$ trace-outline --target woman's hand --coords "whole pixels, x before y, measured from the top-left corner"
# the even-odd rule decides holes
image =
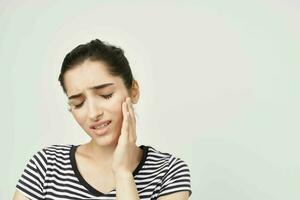
[[[117,146],[113,155],[112,169],[115,174],[118,173],[126,173],[130,172],[131,173],[132,168],[132,164],[134,160],[135,156],[136,140],[136,123],[135,116],[133,108],[130,97],[127,97],[125,101],[122,104],[123,121],[121,130],[121,134],[120,134]]]

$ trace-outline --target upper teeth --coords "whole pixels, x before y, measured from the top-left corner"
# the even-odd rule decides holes
[[[95,129],[101,128],[106,126],[111,122],[108,122],[99,126],[96,126]]]

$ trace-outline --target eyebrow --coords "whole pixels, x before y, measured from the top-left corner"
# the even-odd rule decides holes
[[[94,86],[89,88],[90,90],[101,89],[105,88],[109,86],[114,85],[114,83],[105,83],[105,84]],[[83,93],[77,93],[79,94],[71,95],[69,98],[68,96],[69,101],[71,99],[77,98],[83,95],[81,94]]]

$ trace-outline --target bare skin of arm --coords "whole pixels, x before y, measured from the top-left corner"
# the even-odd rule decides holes
[[[189,198],[189,192],[187,191],[180,191],[182,192],[178,192],[164,196],[163,196],[157,199],[160,200],[188,200]]]
[[[115,178],[116,184],[116,194],[117,200],[128,200],[126,199],[135,200],[140,200],[139,196],[131,170],[131,165],[134,153],[134,148],[136,143],[135,116],[133,108],[131,102],[131,98],[126,98],[124,102],[122,103],[123,121],[122,127],[121,134],[119,138],[118,144],[114,153],[113,162],[112,166]]]
[[[30,200],[24,196],[17,188],[14,194],[13,199],[14,200]]]

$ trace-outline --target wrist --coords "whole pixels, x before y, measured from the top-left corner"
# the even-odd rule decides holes
[[[115,170],[114,175],[117,180],[120,179],[128,178],[133,176],[132,172],[127,170],[119,170],[117,171],[116,172]]]

